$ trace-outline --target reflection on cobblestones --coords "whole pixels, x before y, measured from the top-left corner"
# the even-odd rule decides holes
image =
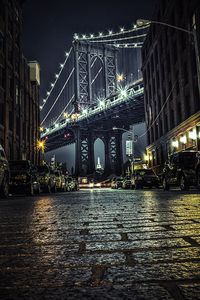
[[[117,191],[100,189],[91,191],[87,190],[74,193],[67,193],[29,198],[12,198],[0,202],[0,235],[1,239],[0,250],[0,293],[4,299],[76,299],[147,299],[199,299],[200,279],[200,214],[199,210],[200,198],[199,194],[191,193],[152,191]]]

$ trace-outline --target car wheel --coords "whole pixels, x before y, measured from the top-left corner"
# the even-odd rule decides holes
[[[170,188],[168,183],[167,182],[166,178],[164,176],[163,181],[163,189],[166,191],[170,189],[168,188]]]
[[[140,185],[139,184],[135,184],[135,189],[139,189],[140,187]]]
[[[30,184],[30,186],[28,188],[27,195],[32,196],[34,195],[34,189],[32,184]]]
[[[57,191],[56,187],[55,186],[51,189],[52,193],[56,193]]]
[[[38,195],[41,193],[41,190],[39,185],[35,193]]]
[[[4,177],[1,188],[1,192],[2,198],[7,198],[9,194],[9,187],[8,180],[7,176],[4,176]]]
[[[189,190],[189,187],[187,183],[186,179],[184,175],[182,175],[180,179],[180,188],[182,191]]]
[[[51,192],[51,188],[49,184],[48,184],[46,188],[46,192],[49,193]]]

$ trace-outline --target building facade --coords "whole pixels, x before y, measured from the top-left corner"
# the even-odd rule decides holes
[[[155,12],[152,20],[156,22],[152,23],[142,50],[144,87],[145,89],[145,112],[148,135],[147,157],[149,166],[154,168],[156,172],[160,172],[164,162],[170,153],[190,149],[199,150],[200,130],[200,87],[198,84],[198,71],[200,66],[197,62],[199,59],[200,40],[199,42],[200,30],[200,5],[198,0],[162,0],[156,2]],[[185,31],[156,23],[160,22],[186,29]]]
[[[22,18],[22,1],[12,0],[0,0],[0,142],[4,148],[7,155],[8,159],[12,160],[21,159],[29,159],[34,163],[38,163],[38,154],[36,149],[36,145],[39,135],[39,75],[39,66],[37,62],[27,62],[22,53],[21,44]]]

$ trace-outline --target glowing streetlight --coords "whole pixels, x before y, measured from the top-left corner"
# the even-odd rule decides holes
[[[43,165],[44,161],[44,156],[45,144],[45,140],[37,140],[37,150],[40,151],[38,152],[42,154],[42,160],[41,162]]]
[[[119,83],[123,81],[124,79],[124,75],[122,74],[117,74],[117,82]]]

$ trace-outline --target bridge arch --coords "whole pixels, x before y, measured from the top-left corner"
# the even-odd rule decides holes
[[[94,154],[95,168],[96,168],[98,160],[98,157],[100,157],[100,161],[103,168],[105,168],[105,143],[103,138],[99,137],[97,137],[94,141]]]
[[[104,69],[104,65],[102,57],[96,55],[92,57],[91,62],[91,87],[92,99],[91,104],[96,104],[99,100],[100,99],[105,98],[106,94],[105,89],[105,80]]]

